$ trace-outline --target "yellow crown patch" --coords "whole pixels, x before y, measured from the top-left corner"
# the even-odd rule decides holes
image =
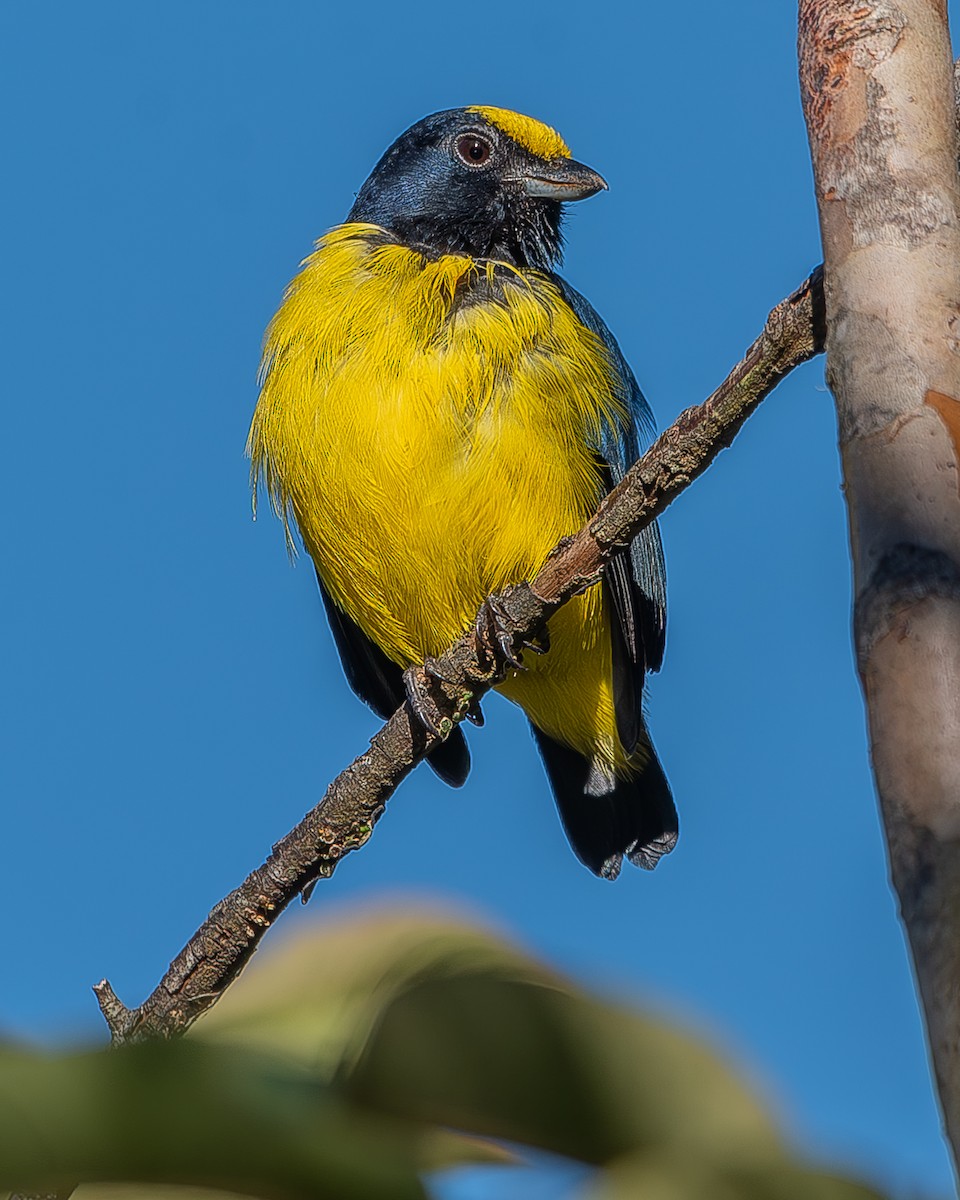
[[[559,158],[571,158],[571,152],[561,136],[551,127],[530,117],[502,108],[487,106],[470,106],[467,111],[478,114],[531,153],[543,159]]]

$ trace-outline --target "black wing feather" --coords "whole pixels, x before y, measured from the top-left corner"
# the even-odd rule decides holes
[[[635,587],[624,555],[619,555],[608,565],[603,582],[604,590],[614,610],[616,619],[611,622],[612,673],[614,707],[618,734],[621,744],[628,755],[633,753],[641,733],[642,692],[644,676],[643,643],[636,625],[635,602]]]
[[[654,522],[639,533],[631,545],[630,552],[633,579],[636,585],[635,594],[639,632],[644,654],[645,670],[656,672],[662,667],[665,646],[666,616],[665,567],[659,526]]]
[[[636,648],[634,660],[638,672],[659,670],[662,664],[665,641],[665,615],[666,611],[665,568],[659,527],[655,522],[648,526],[634,539],[629,552],[633,589],[632,600],[628,600],[622,579],[616,586],[617,613],[624,620],[623,631],[627,646]],[[627,417],[616,429],[607,429],[596,450],[605,466],[608,490],[617,484],[640,454],[641,446],[649,444],[656,432],[651,411],[611,331],[590,303],[561,277],[554,274],[553,279],[581,322],[604,342],[618,376],[620,399]]]
[[[318,576],[318,584],[328,620],[347,680],[355,694],[362,700],[383,720],[387,720],[405,700],[405,691],[401,668],[386,656],[334,602]],[[469,750],[462,730],[457,726],[446,740],[431,751],[426,760],[440,778],[454,788],[463,785],[470,771]]]

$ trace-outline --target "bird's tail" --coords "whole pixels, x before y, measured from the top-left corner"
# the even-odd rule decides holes
[[[531,726],[548,774],[565,831],[575,854],[594,873],[604,878],[615,879],[619,873],[624,855],[636,866],[652,870],[662,857],[674,848],[678,837],[678,817],[668,783],[652,744],[644,744],[648,754],[647,762],[631,777],[619,778],[598,769],[593,762],[576,751],[550,738],[535,726]]]

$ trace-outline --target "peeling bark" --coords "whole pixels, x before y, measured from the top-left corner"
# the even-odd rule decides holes
[[[867,709],[873,765],[895,885],[911,947],[947,1134],[957,1163],[960,1146],[960,181],[957,169],[958,131],[945,4],[940,0],[800,0],[799,50],[801,87],[814,167],[824,251],[827,330],[827,378],[836,400],[854,568],[854,638]]]

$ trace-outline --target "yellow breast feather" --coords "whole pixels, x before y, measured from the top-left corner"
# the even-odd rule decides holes
[[[329,593],[359,627],[402,667],[439,653],[469,625],[485,595],[532,575],[559,538],[578,529],[595,507],[604,486],[594,451],[605,426],[621,417],[612,362],[602,341],[582,325],[549,275],[454,255],[431,257],[395,243],[377,226],[347,223],[326,234],[289,288],[265,338],[261,393],[249,438],[254,484],[262,479],[273,506],[289,526],[292,517]],[[552,652],[501,687],[545,732],[623,769],[613,712],[608,617],[599,587],[568,605],[551,623]]]

